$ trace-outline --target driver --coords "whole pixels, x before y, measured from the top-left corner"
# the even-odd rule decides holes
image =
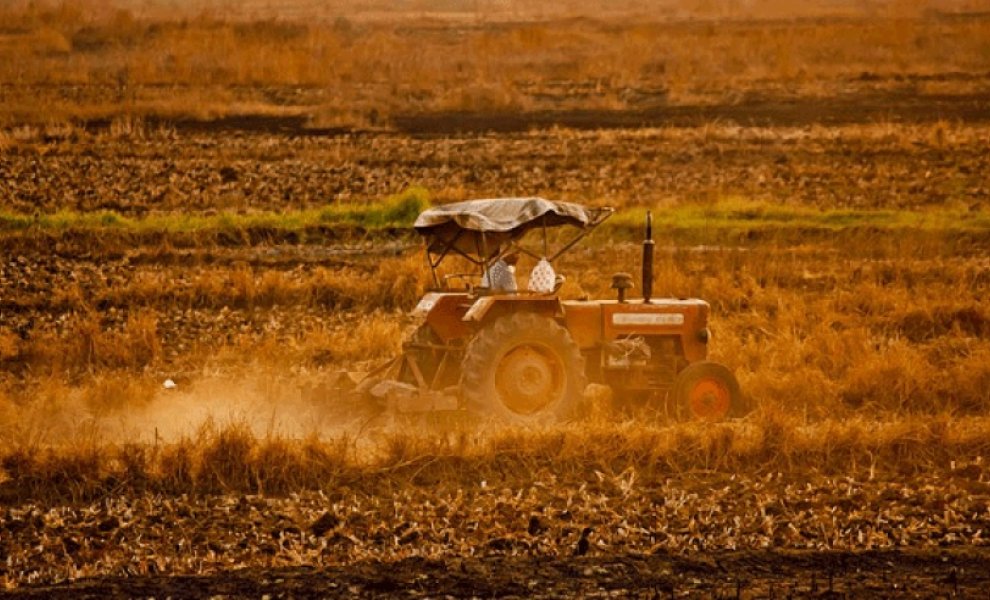
[[[514,292],[518,290],[515,275],[515,267],[519,258],[518,252],[510,251],[504,255],[489,267],[481,282],[481,287],[487,287],[495,291],[505,291]]]

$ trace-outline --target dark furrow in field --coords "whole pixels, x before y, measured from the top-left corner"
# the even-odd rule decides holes
[[[873,94],[847,98],[799,98],[784,100],[770,98],[750,100],[737,104],[702,106],[659,106],[638,110],[552,110],[533,112],[508,111],[491,113],[458,111],[416,115],[397,115],[393,120],[398,130],[404,133],[419,135],[445,135],[473,132],[514,133],[555,126],[583,129],[611,129],[645,127],[696,127],[715,122],[726,122],[749,126],[797,127],[815,125],[842,125],[888,121],[902,123],[931,123],[943,120],[973,123],[990,122],[990,93],[924,96],[901,94]],[[202,123],[200,131],[209,131],[208,125]],[[285,125],[270,131],[285,131]]]

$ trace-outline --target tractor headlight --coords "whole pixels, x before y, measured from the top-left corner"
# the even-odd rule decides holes
[[[702,343],[707,344],[711,336],[710,330],[706,328],[698,331],[697,336],[698,340]]]

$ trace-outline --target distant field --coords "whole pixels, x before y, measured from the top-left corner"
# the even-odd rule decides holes
[[[878,5],[878,11],[843,10],[842,5],[830,5],[831,15],[795,13],[796,19],[772,18],[776,10],[746,18],[747,10],[662,3],[613,12],[581,8],[543,17],[526,10],[508,20],[486,20],[482,8],[493,4],[477,1],[479,18],[467,20],[431,17],[429,6],[370,21],[340,15],[307,18],[290,11],[278,19],[251,17],[251,9],[171,12],[169,16],[126,9],[90,11],[86,4],[0,6],[0,124],[9,128],[24,123],[44,125],[72,122],[104,127],[142,116],[173,123],[251,116],[274,127],[305,129],[494,130],[563,124],[584,127],[659,124],[673,120],[726,120],[747,123],[813,122],[823,116],[838,122],[885,120],[987,120],[990,14],[964,5]],[[665,7],[683,7],[685,18],[679,18]]]

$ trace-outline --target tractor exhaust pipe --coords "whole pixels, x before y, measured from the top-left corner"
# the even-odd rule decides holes
[[[645,238],[643,244],[642,279],[643,303],[648,304],[650,303],[653,287],[653,272],[654,242],[652,238],[652,218],[651,211],[648,210],[646,214],[646,225]]]

